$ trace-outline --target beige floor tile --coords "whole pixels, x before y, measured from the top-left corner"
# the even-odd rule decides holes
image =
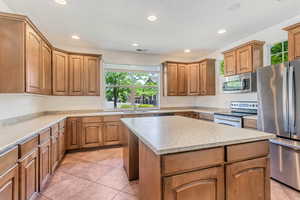
[[[131,181],[126,187],[122,189],[122,191],[130,194],[138,196],[139,187],[138,182],[139,181]]]
[[[128,194],[120,192],[120,194],[119,192],[113,200],[138,200],[138,198],[139,197]]]
[[[115,168],[104,176],[97,180],[98,183],[111,187],[115,189],[120,190],[124,189],[128,184],[129,186],[129,182],[125,172],[123,168]]]

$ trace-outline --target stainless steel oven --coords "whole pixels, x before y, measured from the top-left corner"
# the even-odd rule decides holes
[[[223,92],[226,93],[239,93],[256,92],[257,90],[257,86],[256,73],[247,73],[243,74],[233,76],[225,77],[224,76],[223,83]]]

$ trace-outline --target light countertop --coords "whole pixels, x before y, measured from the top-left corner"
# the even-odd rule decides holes
[[[274,135],[258,131],[232,127],[211,122],[176,116],[169,116],[167,117],[155,117],[133,118],[124,118],[120,120],[137,136],[137,137],[158,155],[196,150],[221,146],[256,141],[270,139],[275,137]]]

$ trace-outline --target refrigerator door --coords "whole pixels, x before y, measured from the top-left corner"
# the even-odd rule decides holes
[[[300,116],[299,118],[300,110],[300,60],[297,60],[290,62],[289,77],[289,124],[290,128],[291,136],[294,139],[300,140]]]
[[[288,79],[289,63],[282,63],[284,64],[275,65],[259,68],[257,72],[257,83],[258,106],[258,129],[265,132],[274,133],[282,137],[290,138],[289,124],[288,105]]]

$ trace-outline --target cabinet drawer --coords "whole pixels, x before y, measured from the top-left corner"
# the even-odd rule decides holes
[[[59,128],[59,124],[58,123],[52,126],[51,127],[51,136],[56,136],[58,133]]]
[[[204,120],[213,121],[214,119],[214,118],[213,114],[209,113],[199,113],[199,119]]]
[[[29,153],[33,151],[34,149],[38,147],[38,136],[36,136],[20,144],[19,145],[19,158],[21,158],[25,156]]]
[[[45,131],[40,132],[39,137],[39,144],[41,144],[50,139],[51,132],[49,127],[48,129],[44,130]]]
[[[113,122],[120,121],[121,116],[120,115],[116,115],[114,116],[104,116],[104,122]]]
[[[253,119],[244,119],[244,128],[258,129],[257,128],[257,120]]]
[[[63,120],[59,122],[59,129],[64,128],[66,123],[66,120]]]
[[[102,122],[103,121],[103,117],[84,117],[83,119],[82,117],[82,122],[85,123],[95,123]]]
[[[18,146],[17,146],[0,155],[0,176],[6,171],[12,167],[17,163],[18,159]]]
[[[232,162],[250,159],[266,156],[269,154],[269,141],[262,141],[258,142],[255,142],[240,144],[228,146],[226,147],[227,155],[227,162]]]
[[[208,149],[202,150],[183,153],[166,155],[162,157],[162,165],[163,175],[168,175],[180,172],[188,171],[196,169],[206,168],[208,167],[220,165],[224,163],[224,150],[223,146],[218,148]]]

